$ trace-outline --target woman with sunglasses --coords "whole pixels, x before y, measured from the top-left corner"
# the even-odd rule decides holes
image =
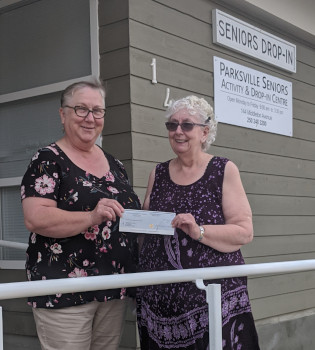
[[[166,114],[167,119],[166,126],[171,147],[176,155],[174,159],[157,165],[150,175],[143,209],[172,212],[177,214],[172,223],[175,229],[174,236],[145,235],[139,257],[139,271],[169,270],[245,264],[239,248],[253,239],[252,212],[243,187],[238,169],[235,164],[225,158],[214,156],[206,152],[215,139],[217,127],[212,108],[203,98],[189,96],[176,101],[171,101]],[[209,349],[209,338],[208,309],[205,292],[197,288],[193,282],[140,287],[137,291],[137,316],[142,349],[177,349],[204,350]],[[205,282],[221,284],[222,298],[222,315],[223,333],[222,346],[224,350],[258,350],[259,346],[247,289],[247,281],[245,277]]]
[[[41,149],[34,155],[22,181],[21,194],[26,227],[31,231],[27,252],[26,269],[29,281],[120,274],[135,271],[138,248],[135,235],[119,231],[119,220],[125,208],[140,209],[140,204],[137,196],[130,186],[126,172],[121,162],[95,144],[104,127],[105,105],[105,90],[99,81],[91,82],[83,81],[71,85],[62,92],[59,112],[65,135],[60,140]],[[38,296],[29,298],[29,303],[32,307],[39,339],[43,350],[89,350],[118,349],[127,303],[128,289],[114,289]]]

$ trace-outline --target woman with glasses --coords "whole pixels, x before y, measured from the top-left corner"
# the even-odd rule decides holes
[[[137,248],[136,235],[119,231],[119,220],[125,209],[140,209],[139,199],[130,186],[126,172],[121,162],[95,144],[104,127],[105,105],[105,90],[99,81],[87,82],[83,81],[71,85],[62,92],[59,112],[65,135],[59,140],[39,150],[33,157],[22,181],[21,194],[26,227],[31,231],[27,253],[26,270],[29,281],[121,274],[135,271]],[[29,303],[33,308],[33,312],[42,349],[83,350],[118,349],[125,314],[128,289],[114,289],[38,296],[29,298]]]
[[[212,155],[206,152],[215,139],[217,127],[212,108],[203,98],[190,96],[171,102],[166,112],[169,141],[176,157],[164,163],[159,163],[150,175],[143,209],[172,212],[177,214],[173,220],[174,236],[144,235],[139,261],[139,271],[168,270],[184,269],[245,264],[239,248],[253,240],[252,212],[243,187],[238,169],[235,164],[225,158]],[[193,282],[139,287],[137,291],[137,316],[142,349],[177,349],[204,350],[209,349],[209,339],[208,308],[205,291],[198,289]],[[248,294],[246,277],[206,281],[206,283],[221,283],[222,299],[222,346],[223,350],[258,350],[259,346]]]

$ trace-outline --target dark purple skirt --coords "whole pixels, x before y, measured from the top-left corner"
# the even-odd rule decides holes
[[[260,350],[258,342],[258,337],[253,318],[252,313],[245,313],[234,317],[222,328],[222,350]],[[140,326],[139,330],[141,346],[141,350],[147,350],[170,349],[168,348],[162,348],[152,339],[148,336],[147,328]],[[205,333],[202,339],[196,339],[195,344],[185,347],[173,347],[173,349],[182,350],[182,349],[189,350],[209,350],[209,333]]]

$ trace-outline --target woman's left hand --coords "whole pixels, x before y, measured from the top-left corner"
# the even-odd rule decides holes
[[[196,222],[192,214],[188,213],[184,213],[186,214],[180,214],[176,215],[174,219],[172,221],[172,227],[181,229],[184,232],[192,238],[192,239],[197,240],[200,236],[200,231],[199,226]]]

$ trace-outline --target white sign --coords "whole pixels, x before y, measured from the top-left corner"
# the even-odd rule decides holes
[[[292,83],[278,78],[214,56],[214,102],[216,119],[220,122],[264,131],[288,136],[292,136]]]
[[[212,13],[213,21],[213,42],[240,52],[279,67],[290,72],[296,72],[296,46],[282,39],[229,15],[219,10],[215,9]]]

